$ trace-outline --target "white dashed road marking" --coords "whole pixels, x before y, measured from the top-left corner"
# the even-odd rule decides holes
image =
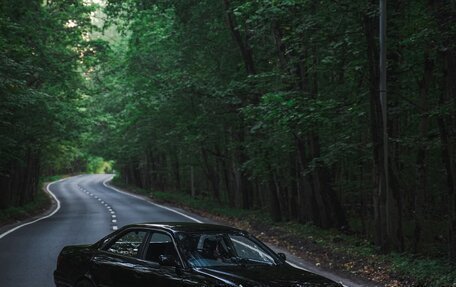
[[[109,205],[101,198],[85,189],[80,185],[78,183],[78,188],[82,191],[86,193],[86,194],[95,199],[105,206],[111,215],[113,224],[117,223],[117,219],[113,219],[117,217],[116,216],[115,213],[110,205]],[[113,231],[118,230],[118,226],[117,225],[112,225],[111,227]]]
[[[203,222],[193,217],[173,209],[162,205],[157,204],[153,202],[147,200],[139,196],[134,195],[120,190],[114,187],[107,185],[108,181],[112,180],[113,176],[111,176],[101,183],[107,188],[110,189],[122,194],[139,199],[146,202],[150,204],[158,207],[172,212],[178,214],[191,220],[198,223],[203,223]]]

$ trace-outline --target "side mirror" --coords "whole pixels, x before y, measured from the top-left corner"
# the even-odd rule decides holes
[[[167,266],[178,267],[179,265],[175,257],[171,255],[160,255],[158,259],[159,259],[159,261],[158,263],[162,266]]]
[[[282,259],[283,261],[287,261],[285,260],[287,259],[285,254],[283,253],[277,253],[277,254],[281,260]]]

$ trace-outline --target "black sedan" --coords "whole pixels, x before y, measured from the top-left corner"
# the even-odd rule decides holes
[[[175,287],[222,287],[236,286],[240,287],[267,286],[299,287],[310,286],[342,286],[318,275],[295,268],[286,263],[284,254],[277,254],[247,232],[225,226],[193,223],[146,223],[126,226],[109,235],[92,245],[66,246],[60,253],[54,275],[54,280],[57,287]]]

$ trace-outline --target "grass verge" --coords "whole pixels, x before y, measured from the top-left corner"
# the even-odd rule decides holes
[[[401,254],[394,253],[381,255],[373,244],[354,235],[344,234],[336,230],[324,230],[309,224],[301,224],[293,222],[274,222],[266,212],[255,210],[246,210],[227,207],[204,198],[194,198],[187,194],[176,192],[153,192],[122,184],[114,179],[114,184],[136,193],[149,196],[156,201],[170,203],[199,214],[248,230],[264,241],[286,248],[292,253],[327,268],[348,272],[358,277],[365,278],[389,287],[408,286],[425,287],[456,287],[456,267],[444,260],[421,258],[407,253]]]
[[[51,199],[44,190],[47,183],[61,179],[64,176],[50,176],[48,177],[41,177],[39,185],[39,189],[36,196],[34,200],[22,206],[15,207],[11,207],[4,209],[0,210],[0,226],[1,226],[23,220],[32,217],[41,213],[48,209],[52,203]]]

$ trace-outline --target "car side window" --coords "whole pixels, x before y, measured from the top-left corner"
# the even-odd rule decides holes
[[[162,232],[154,231],[152,234],[148,243],[145,259],[149,261],[156,262],[158,263],[161,255],[168,257],[173,258],[177,260],[178,259],[178,255],[175,248],[173,241],[170,235]]]
[[[151,237],[150,242],[151,243],[172,243],[172,241],[171,237],[167,234],[159,232],[154,232]]]
[[[147,231],[141,230],[134,230],[127,233],[121,236],[104,248],[106,251],[125,256],[134,257],[139,257],[140,247],[144,240],[147,234]]]

